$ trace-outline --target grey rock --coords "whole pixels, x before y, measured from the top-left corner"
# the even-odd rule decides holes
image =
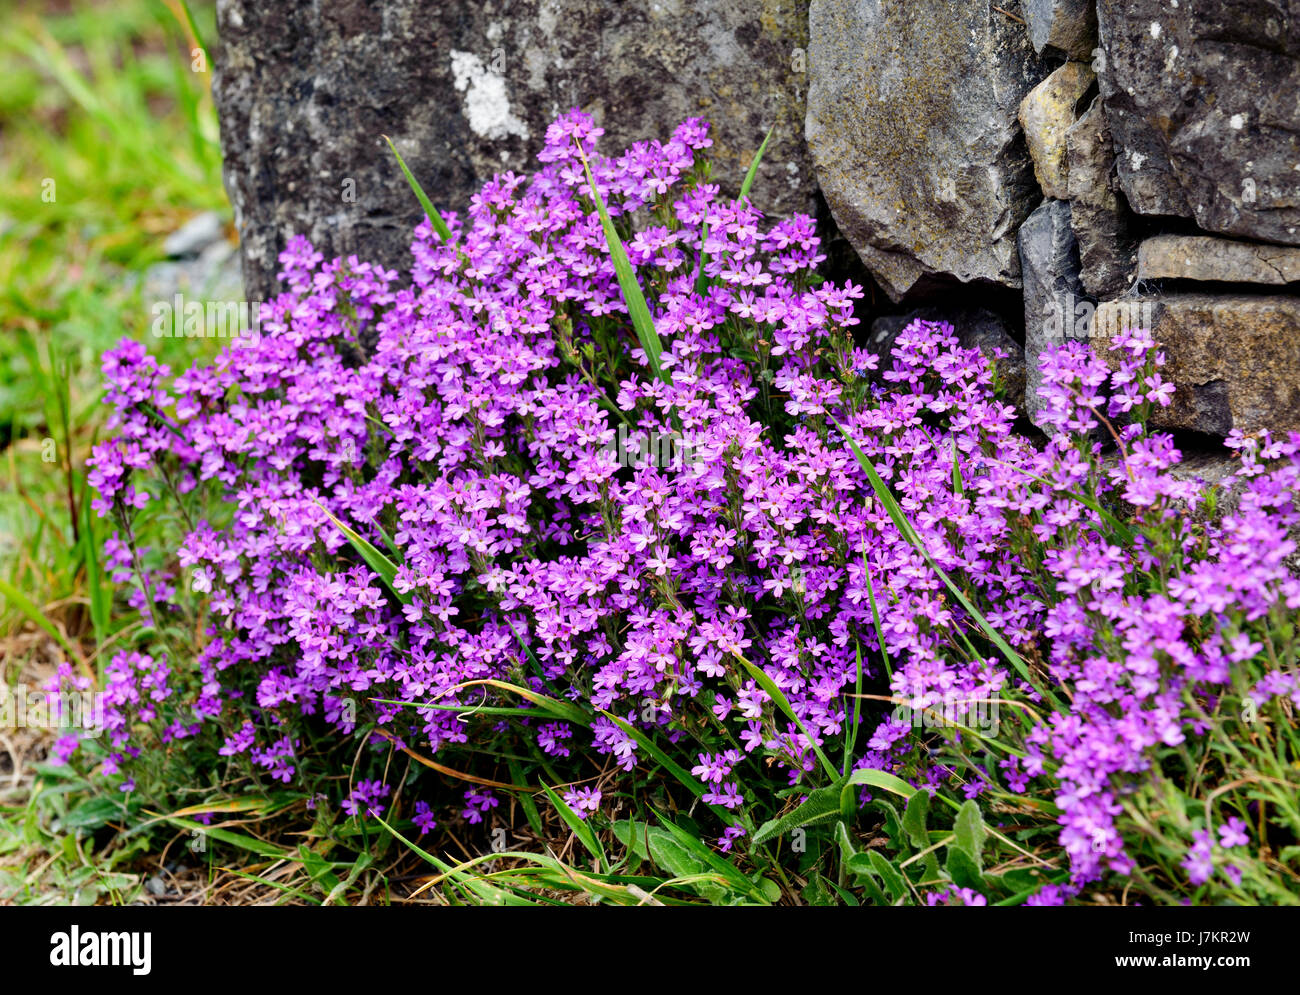
[[[164,252],[171,258],[187,258],[194,257],[209,246],[223,239],[224,220],[218,212],[211,211],[202,213],[192,218],[180,228],[168,236],[163,245]]]
[[[1034,165],[1035,174],[1045,196],[1056,199],[1067,199],[1068,193],[1067,133],[1076,120],[1076,106],[1095,79],[1095,74],[1085,63],[1067,62],[1053,72],[1025,96],[1020,105],[1018,115]]]
[[[919,320],[951,323],[962,348],[978,348],[994,364],[1003,395],[1018,405],[1025,387],[1024,349],[1013,337],[1007,324],[1001,317],[987,309],[963,305],[934,305],[912,310],[906,314],[884,316],[874,319],[867,345],[869,349],[881,355],[883,369],[889,366],[889,354],[899,333],[913,321]]]
[[[1197,482],[1201,499],[1194,509],[1193,521],[1212,521],[1219,515],[1235,513],[1250,479],[1233,476],[1241,467],[1240,458],[1232,451],[1222,447],[1218,450],[1183,452],[1182,460],[1168,471],[1176,479]]]
[[[1209,282],[1225,282],[1283,284],[1300,280],[1300,248],[1243,242],[1207,236],[1162,235],[1147,239],[1139,246],[1138,275],[1140,280],[1169,278]]]
[[[156,897],[166,895],[168,890],[165,883],[160,876],[154,875],[147,880],[145,887],[148,892]]]
[[[142,282],[142,297],[147,305],[156,301],[171,302],[176,294],[193,300],[244,301],[244,296],[238,249],[233,243],[222,240],[209,245],[195,258],[157,263],[145,271]]]
[[[1134,218],[1122,196],[1117,194],[1118,180],[1113,159],[1113,147],[1099,99],[1067,130],[1067,192],[1071,205],[1071,225],[1079,246],[1082,284],[1088,293],[1102,299],[1116,296],[1126,290],[1134,281],[1137,243],[1133,232]]]
[[[1186,0],[1175,8],[1165,0],[1099,0],[1099,81],[1105,112],[1118,152],[1119,178],[1130,206],[1140,214],[1191,217],[1203,230],[1300,245],[1300,63],[1300,7],[1295,0]]]
[[[1030,39],[1037,53],[1054,53],[1073,59],[1090,58],[1097,41],[1097,18],[1092,0],[1023,0],[1022,9]]]
[[[800,133],[807,79],[805,7],[794,0],[621,0],[484,0],[471,4],[410,0],[280,3],[273,0],[217,0],[221,48],[215,61],[214,93],[220,114],[225,177],[241,238],[248,294],[261,300],[273,289],[278,255],[289,235],[303,233],[327,256],[355,254],[399,270],[409,262],[409,242],[421,212],[381,136],[389,135],[439,210],[464,211],[472,194],[497,171],[531,169],[550,121],[574,105],[587,109],[607,131],[600,147],[616,154],[638,139],[667,139],[682,118],[701,115],[714,121],[713,179],[734,192],[769,126],[776,126],[753,191],[755,203],[772,216],[808,211],[815,202],[815,183]]]
[[[810,74],[806,135],[821,187],[838,225],[886,292],[896,301],[926,278],[985,281],[1010,287],[1020,286],[1014,233],[1040,197],[1015,114],[1022,98],[1046,73],[1021,25],[986,1],[955,4],[942,0],[813,0],[809,10]],[[1002,5],[1013,14],[1018,3]]]
[[[1043,408],[1037,393],[1043,379],[1037,365],[1044,350],[1069,340],[1087,340],[1095,303],[1087,294],[1081,282],[1078,248],[1071,226],[1071,205],[1064,201],[1048,200],[1035,210],[1019,229],[1019,251],[1024,283],[1026,385],[1024,408],[1033,420]]]
[[[1300,298],[1288,296],[1179,294],[1099,304],[1093,322],[1094,350],[1114,367],[1119,355],[1103,346],[1106,338],[1120,327],[1148,327],[1168,358],[1160,374],[1175,385],[1171,406],[1155,410],[1151,422],[1160,427],[1189,430],[1221,436],[1236,428],[1248,433],[1267,428],[1278,434],[1300,428]]]

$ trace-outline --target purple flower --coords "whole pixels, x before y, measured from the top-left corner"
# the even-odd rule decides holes
[[[1220,839],[1220,844],[1225,848],[1241,847],[1248,846],[1250,841],[1247,831],[1247,824],[1240,818],[1233,816],[1217,828]]]

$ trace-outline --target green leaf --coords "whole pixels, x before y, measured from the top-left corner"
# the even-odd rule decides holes
[[[544,831],[538,808],[531,794],[527,792],[518,792],[517,797],[531,830],[539,838],[544,838]],[[511,758],[507,761],[512,781],[517,784],[527,783],[525,777],[522,766],[518,760]]]
[[[677,877],[692,877],[705,873],[706,867],[705,863],[675,840],[670,834],[656,827],[650,827],[647,832],[646,841],[651,859],[656,865]]]
[[[327,894],[331,894],[340,884],[338,877],[333,872],[331,863],[318,853],[305,844],[300,844],[298,848],[298,857],[314,883],[318,886]]]
[[[290,848],[281,848],[244,834],[218,827],[211,827],[189,819],[166,816],[165,821],[180,828],[197,832],[207,837],[265,857],[280,859],[294,859],[294,850]]]
[[[589,163],[584,156],[584,168],[588,185],[596,205],[624,301],[627,306],[633,327],[654,375],[666,384],[671,385],[672,378],[662,367],[660,361],[662,346],[646,301],[622,243],[615,229],[593,178]]]
[[[973,889],[983,893],[986,886],[981,876],[980,869],[977,863],[962,846],[948,847],[947,854],[946,869],[954,884],[960,887]]]
[[[827,882],[843,903],[852,907],[858,907],[861,903],[857,897],[847,890],[834,882]]]
[[[400,168],[435,231],[445,243],[451,239],[451,232],[440,214],[432,204],[420,185],[408,168],[392,142],[387,136],[383,136],[396,158]]]
[[[846,870],[854,879],[856,884],[863,889],[872,903],[877,906],[888,906],[892,904],[881,889],[869,853],[865,852],[859,852],[852,856],[846,863]]]
[[[739,192],[739,199],[743,200],[748,197],[749,192],[756,177],[758,169],[764,153],[775,130],[775,124],[768,131],[748,168]]]
[[[507,890],[499,888],[483,880],[478,876],[456,868],[423,849],[400,834],[381,818],[375,816],[375,821],[379,822],[394,838],[435,867],[453,881],[487,905],[500,906],[517,906],[538,904]]]
[[[847,825],[843,820],[836,824],[834,836],[841,853],[841,859],[847,863],[858,851],[848,831]]]
[[[399,593],[393,585],[398,567],[395,563],[358,533],[335,516],[319,502],[315,503],[341,532],[367,565],[375,572],[394,595],[404,604],[411,604],[412,595]]]
[[[97,828],[114,820],[124,818],[127,814],[125,807],[118,799],[107,797],[93,797],[78,804],[63,817],[62,822],[65,827],[85,829]]]
[[[982,864],[981,855],[986,835],[985,827],[982,815],[974,799],[965,801],[959,810],[955,821],[954,832],[958,847],[966,851],[978,868]]]
[[[902,874],[877,850],[869,850],[868,855],[873,870],[879,875],[890,894],[892,902],[897,902],[908,893],[907,884]]]
[[[920,850],[926,849],[929,845],[929,836],[927,828],[927,821],[930,797],[928,792],[921,790],[912,795],[905,808],[902,823],[904,829],[913,846]]]
[[[841,814],[841,806],[842,788],[848,779],[840,777],[834,785],[813,790],[802,804],[783,816],[765,822],[756,832],[753,838],[753,842],[756,846],[793,830]]]
[[[683,848],[687,849],[710,868],[728,880],[734,889],[743,895],[748,895],[767,905],[767,900],[761,888],[747,878],[740,870],[701,841],[659,813],[659,818],[663,826]]]
[[[600,714],[613,723],[649,754],[681,784],[699,799],[706,791],[699,781],[684,768],[671,759],[655,742],[649,733],[640,730],[614,715],[603,710],[598,710]],[[725,807],[710,804],[709,808],[726,824],[732,826],[742,826],[742,821]]]
[[[883,771],[867,768],[852,772],[845,787],[857,785],[865,785],[878,788],[909,799],[919,790],[896,776]]]

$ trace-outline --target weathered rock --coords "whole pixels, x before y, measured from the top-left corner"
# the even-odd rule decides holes
[[[220,213],[213,211],[199,213],[166,238],[163,245],[163,251],[170,258],[192,258],[198,256],[206,248],[216,242],[223,240],[225,223]]]
[[[896,301],[926,277],[1020,285],[1014,233],[1038,200],[1038,191],[1015,117],[1021,98],[1045,73],[1020,24],[984,1],[955,4],[941,0],[813,0],[809,11],[810,73],[806,135],[821,187],[837,223],[887,293]]]
[[[1036,52],[1042,54],[1045,50],[1073,59],[1089,58],[1097,42],[1097,21],[1093,0],[1024,0],[1022,7],[1030,39]]]
[[[155,303],[173,304],[177,293],[186,299],[198,301],[240,302],[246,300],[241,277],[238,247],[223,238],[208,245],[195,257],[163,261],[148,267],[140,281],[142,299],[148,314]]]
[[[1113,147],[1099,100],[1094,100],[1091,106],[1067,131],[1067,189],[1071,207],[1071,225],[1079,246],[1082,284],[1088,293],[1100,299],[1116,296],[1127,289],[1134,280],[1137,242],[1132,232],[1134,218],[1127,205],[1117,193],[1118,182],[1113,159]]]
[[[1078,62],[1066,62],[1027,94],[1020,104],[1018,116],[1034,166],[1034,172],[1046,197],[1064,200],[1068,198],[1067,131],[1076,120],[1076,106],[1096,77],[1088,65]]]
[[[1164,278],[1183,279],[1206,282],[1230,282],[1272,284],[1284,284],[1300,280],[1300,248],[1243,242],[1206,236],[1163,235],[1150,238],[1141,243],[1139,250],[1138,277],[1143,280]]]
[[[1176,387],[1171,407],[1156,410],[1152,422],[1160,427],[1189,430],[1223,436],[1233,429],[1249,432],[1267,428],[1277,432],[1300,428],[1300,298],[1285,296],[1219,296],[1188,294],[1100,304],[1094,319],[1093,348],[1113,366],[1118,362],[1117,354],[1106,348],[1102,330],[1133,324],[1131,317],[1118,318],[1113,312],[1139,306],[1151,312],[1146,324],[1167,355],[1167,362],[1160,375]]]
[[[1071,208],[1066,201],[1048,200],[1035,210],[1019,229],[1019,250],[1024,286],[1026,388],[1024,409],[1033,420],[1042,408],[1038,395],[1041,377],[1038,365],[1040,356],[1047,348],[1070,339],[1087,340],[1094,304],[1087,296],[1079,277],[1080,267],[1077,245],[1070,224]]]
[[[686,116],[704,116],[714,121],[714,178],[735,190],[769,126],[776,126],[754,189],[755,200],[771,215],[810,210],[816,186],[800,133],[807,77],[805,8],[796,0],[620,0],[483,0],[468,5],[427,0],[332,0],[328,3],[279,3],[272,0],[217,0],[220,40],[213,91],[220,112],[226,183],[240,232],[249,297],[264,298],[273,287],[277,253],[292,233],[304,233],[328,256],[353,253],[397,269],[404,265],[419,209],[381,136],[389,134],[433,201],[442,209],[464,210],[473,192],[496,171],[529,169],[552,119],[575,104],[592,113],[607,131],[601,147],[616,153],[636,139],[663,138]]]
[[[934,305],[914,310],[906,314],[883,316],[872,321],[867,347],[882,356],[882,368],[888,368],[890,351],[899,333],[914,320],[941,321],[952,325],[963,348],[978,348],[995,364],[999,382],[1006,396],[1018,405],[1025,389],[1025,372],[1024,349],[1013,337],[1006,322],[994,312],[979,307]]]
[[[1165,0],[1098,0],[1100,46],[1099,79],[1105,111],[1119,154],[1119,177],[1130,206],[1140,214],[1190,217],[1204,230],[1300,245],[1300,87],[1300,10],[1294,0],[1236,0],[1230,3],[1187,0],[1174,8]]]

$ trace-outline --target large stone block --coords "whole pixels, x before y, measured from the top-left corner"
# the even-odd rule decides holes
[[[1101,95],[1118,154],[1119,177],[1130,206],[1140,214],[1192,217],[1203,230],[1300,245],[1300,27],[1300,5],[1294,0],[1098,0],[1101,57],[1098,62]]]
[[[1111,302],[1099,305],[1094,316],[1092,342],[1096,353],[1113,361],[1116,354],[1106,348],[1110,334],[1125,327],[1148,326],[1168,357],[1161,376],[1176,387],[1171,407],[1156,410],[1155,425],[1225,436],[1233,428],[1248,432],[1267,428],[1275,431],[1300,430],[1300,297],[1266,296],[1184,294]]]
[[[1018,115],[1034,165],[1035,174],[1046,197],[1062,200],[1068,198],[1067,134],[1076,119],[1076,106],[1095,79],[1095,74],[1085,63],[1067,62],[1052,73],[1029,93],[1020,104]]]
[[[927,277],[1020,286],[1015,232],[1040,198],[1016,115],[1021,98],[1047,73],[1033,51],[1023,26],[998,7],[1014,13],[1019,4],[938,0],[813,0],[809,11],[810,79],[806,134],[819,181],[839,228],[889,295],[896,301]]]
[[[1019,249],[1024,289],[1026,386],[1024,408],[1033,420],[1042,407],[1038,394],[1042,379],[1038,361],[1045,350],[1069,340],[1087,340],[1094,305],[1081,284],[1078,248],[1071,226],[1071,205],[1064,201],[1048,200],[1035,210],[1019,230]]]
[[[1276,285],[1300,281],[1300,248],[1243,242],[1206,236],[1161,235],[1147,239],[1139,246],[1138,279],[1181,279],[1206,282],[1254,283]]]
[[[1075,59],[1090,58],[1097,41],[1097,21],[1093,0],[1024,0],[1022,7],[1029,35],[1037,53],[1053,52]]]
[[[1067,152],[1067,191],[1071,206],[1071,225],[1078,243],[1081,266],[1080,279],[1088,292],[1100,299],[1116,296],[1128,289],[1134,280],[1137,242],[1132,232],[1134,217],[1119,194],[1112,143],[1099,100],[1094,100],[1091,106],[1069,129],[1066,136]]]
[[[531,168],[549,122],[571,106],[582,106],[607,130],[601,147],[616,153],[637,139],[667,138],[680,119],[701,115],[715,122],[714,178],[735,190],[766,131],[776,125],[753,192],[756,203],[773,215],[809,211],[815,203],[815,184],[801,135],[806,79],[806,8],[796,0],[488,0],[457,4],[428,0],[331,0],[327,3],[217,0],[220,42],[213,88],[220,113],[226,182],[240,232],[249,297],[265,297],[273,288],[277,254],[292,233],[306,234],[326,256],[354,253],[396,268],[406,263],[411,232],[421,213],[381,136],[390,136],[438,207],[463,210],[478,187],[495,172]]]

